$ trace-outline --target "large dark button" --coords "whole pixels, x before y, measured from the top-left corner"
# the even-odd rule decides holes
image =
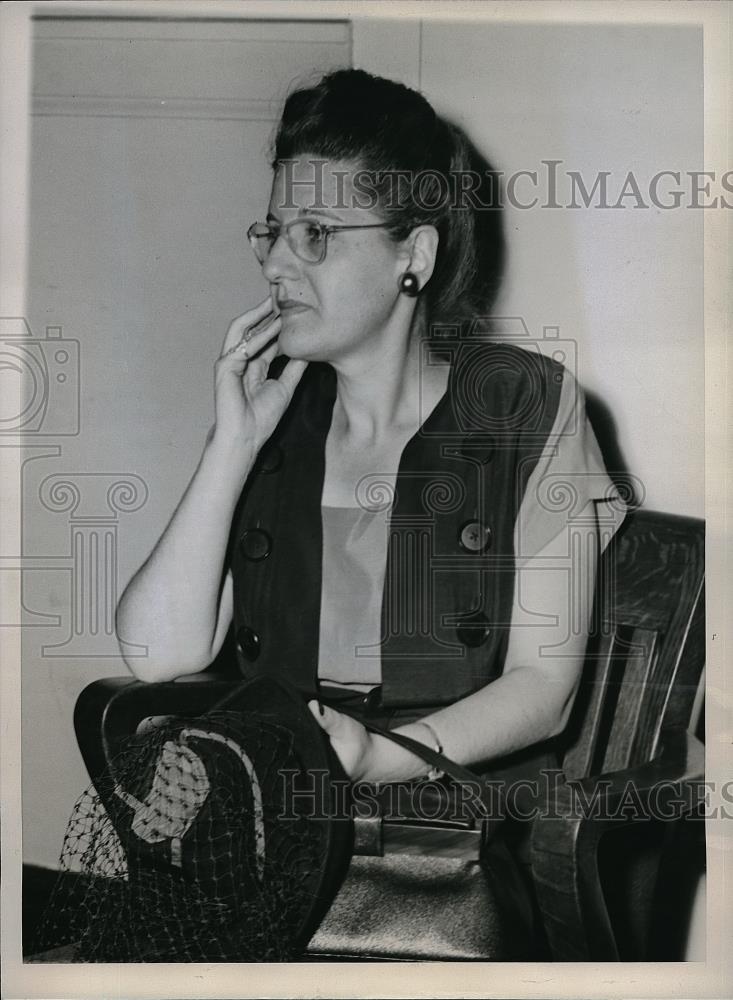
[[[236,645],[237,651],[247,658],[250,662],[257,659],[261,650],[260,637],[253,629],[248,626],[243,626],[238,629],[236,636]]]
[[[482,522],[476,520],[472,520],[464,523],[459,530],[459,544],[466,552],[475,553],[480,553],[486,551],[491,544],[492,534],[490,527]]]
[[[276,444],[269,444],[264,447],[260,453],[258,460],[259,469],[266,473],[271,473],[277,471],[281,466],[283,462],[283,452],[280,446]]]
[[[272,547],[272,540],[268,533],[262,529],[256,528],[245,530],[240,539],[240,545],[242,553],[246,559],[253,561],[259,561],[264,559],[270,554]]]
[[[483,613],[476,613],[463,619],[456,628],[456,633],[460,642],[467,647],[474,648],[483,644],[489,636],[491,631],[490,622]]]

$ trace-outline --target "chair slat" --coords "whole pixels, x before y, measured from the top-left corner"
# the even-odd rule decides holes
[[[586,661],[586,671],[592,672],[592,679],[586,678],[574,706],[573,719],[569,725],[570,741],[563,758],[563,768],[568,779],[585,777],[592,773],[594,762],[596,757],[609,676],[613,666],[617,642],[615,632],[606,633],[599,640],[592,654],[591,662]],[[577,732],[577,736],[573,739],[572,732]]]
[[[686,725],[704,657],[704,609],[702,586],[704,567],[704,523],[694,519],[640,510],[631,514],[605,552],[598,569],[595,618],[601,626],[589,641],[584,674],[569,725],[560,742],[563,767],[568,778],[582,778],[651,760],[663,725]]]
[[[658,637],[657,633],[647,629],[633,628],[619,645],[624,647],[624,663],[623,674],[620,678],[613,721],[601,769],[604,772],[620,770],[639,762],[634,759],[635,752],[641,749],[638,737],[639,722],[642,716],[645,703],[650,696],[650,682],[656,657]]]

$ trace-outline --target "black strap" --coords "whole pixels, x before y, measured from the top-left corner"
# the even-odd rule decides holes
[[[367,731],[384,737],[420,757],[428,763],[441,770],[459,784],[482,785],[482,779],[478,774],[452,760],[443,754],[410,737],[389,730],[366,720],[359,714],[348,710],[341,705],[332,705],[335,710],[354,719],[362,724]]]
[[[481,818],[484,835],[488,836],[495,825],[502,821],[502,809],[497,810],[497,803],[488,791],[488,787],[478,774],[452,760],[443,754],[409,737],[391,731],[366,720],[358,714],[345,709],[341,706],[334,706],[337,710],[361,723],[368,731],[386,738],[413,753],[439,769],[460,785],[469,787],[475,795],[485,813]]]

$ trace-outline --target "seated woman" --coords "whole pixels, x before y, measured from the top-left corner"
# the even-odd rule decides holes
[[[302,689],[350,779],[380,782],[423,779],[431,768],[420,757],[369,731],[352,714],[360,712],[465,764],[498,774],[535,778],[548,759],[548,744],[567,724],[580,673],[589,628],[596,560],[623,515],[586,418],[581,393],[570,372],[556,359],[486,337],[487,317],[495,297],[501,251],[496,212],[480,209],[491,202],[491,175],[461,132],[440,119],[421,94],[390,81],[346,69],[288,97],[275,142],[273,186],[265,222],[252,224],[248,235],[269,287],[267,299],[232,322],[215,369],[215,419],[193,479],[153,552],[126,589],[118,609],[119,634],[149,646],[148,658],[128,663],[138,678],[155,682],[202,670],[215,658],[232,623],[242,672],[283,674]],[[598,511],[602,506],[605,533],[600,539]]]

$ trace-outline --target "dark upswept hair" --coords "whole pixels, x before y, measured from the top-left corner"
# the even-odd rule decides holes
[[[498,291],[505,256],[497,175],[461,129],[437,115],[428,101],[418,92],[399,83],[358,70],[338,70],[323,77],[316,85],[293,91],[286,101],[273,146],[273,167],[307,153],[328,160],[353,161],[377,180],[370,185],[377,195],[376,207],[388,225],[393,240],[404,240],[415,227],[427,223],[437,228],[439,243],[434,272],[420,296],[425,300],[428,322],[459,323],[488,314]],[[399,171],[404,173],[397,189],[394,185]]]

